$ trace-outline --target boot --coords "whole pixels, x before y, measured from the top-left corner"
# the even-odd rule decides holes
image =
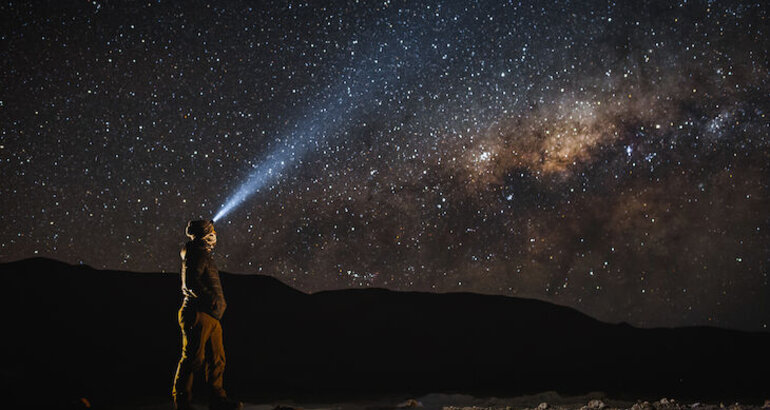
[[[216,398],[211,401],[209,408],[211,410],[243,410],[243,403],[239,401],[234,400],[224,397],[226,398]]]

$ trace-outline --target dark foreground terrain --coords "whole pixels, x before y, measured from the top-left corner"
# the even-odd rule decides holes
[[[645,329],[602,323],[571,309],[535,300],[471,294],[402,293],[383,290],[349,290],[304,294],[268,277],[222,274],[229,307],[223,321],[228,362],[225,383],[232,395],[257,404],[290,398],[302,402],[352,402],[396,395],[418,397],[434,392],[470,394],[479,397],[512,397],[550,390],[566,396],[601,391],[611,398],[632,402],[676,396],[679,401],[763,404],[770,395],[766,372],[770,367],[770,334],[741,332],[711,328]],[[181,342],[176,316],[180,301],[179,276],[172,274],[101,271],[45,259],[33,259],[0,265],[4,294],[0,301],[5,319],[0,345],[3,356],[0,371],[4,402],[20,407],[57,408],[87,397],[94,409],[167,400]]]

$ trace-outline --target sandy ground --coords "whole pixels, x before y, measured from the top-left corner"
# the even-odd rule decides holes
[[[635,410],[705,410],[728,409],[734,410],[745,409],[770,409],[770,399],[761,404],[681,402],[675,399],[665,398],[650,402],[646,401],[631,402],[615,400],[606,397],[601,393],[593,393],[581,396],[563,397],[553,391],[534,395],[509,398],[480,398],[464,395],[430,394],[425,396],[408,399],[383,399],[375,401],[364,401],[332,404],[296,403],[290,400],[264,404],[244,403],[244,410],[351,410],[358,409],[377,410],[418,408],[416,409],[465,410],[510,410],[514,409],[543,410],[565,410],[569,409],[596,410],[628,409]],[[118,410],[138,409],[143,410],[172,410],[170,404],[121,407]],[[197,409],[206,410],[208,406],[198,405]]]

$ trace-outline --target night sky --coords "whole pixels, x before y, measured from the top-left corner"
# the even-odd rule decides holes
[[[573,307],[600,319],[649,326],[709,325],[765,331],[770,320],[770,96],[768,7],[765,2],[536,1],[354,2],[248,2],[17,1],[0,3],[0,224],[0,262],[39,256],[119,270],[178,272],[187,220],[213,217],[234,195],[242,200],[218,222],[217,262],[222,271],[270,274],[303,291],[360,287],[439,292],[465,291],[537,298]]]

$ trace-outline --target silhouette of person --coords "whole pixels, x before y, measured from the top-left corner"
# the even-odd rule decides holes
[[[212,256],[212,251],[216,243],[216,232],[212,221],[197,220],[189,222],[186,228],[186,234],[191,240],[186,243],[180,254],[182,259],[181,274],[181,285],[184,301],[178,313],[178,318],[182,333],[182,351],[176,372],[172,394],[176,410],[189,410],[193,408],[191,404],[194,373],[205,370],[206,381],[211,391],[210,410],[241,409],[242,403],[228,399],[223,386],[223,376],[225,365],[225,357],[221,324],[220,320],[226,308],[226,303],[218,272]]]

